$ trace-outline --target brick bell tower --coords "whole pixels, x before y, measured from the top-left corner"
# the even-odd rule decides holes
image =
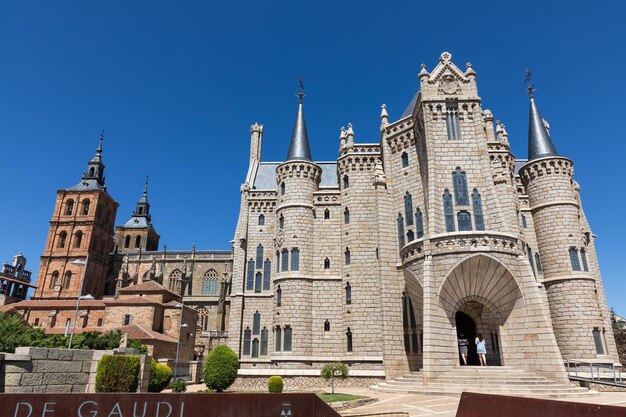
[[[41,260],[34,299],[72,299],[81,295],[90,294],[97,298],[102,297],[113,241],[113,228],[118,204],[106,191],[103,162],[101,157],[104,131],[102,132],[96,154],[88,163],[87,171],[83,175],[81,181],[74,186],[57,191],[57,198],[51,221],[47,240]],[[86,272],[82,283],[83,271]]]

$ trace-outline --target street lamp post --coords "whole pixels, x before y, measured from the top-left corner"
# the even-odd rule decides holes
[[[89,257],[88,253],[84,261],[79,259],[76,259],[70,263],[76,265],[83,265],[83,270],[80,287],[79,298],[78,296],[76,307],[73,324],[68,345],[68,349],[71,349],[73,338],[75,332],[76,322],[78,314],[81,299],[88,300],[93,300],[94,298],[92,295],[88,294],[84,296],[82,295],[83,291],[84,281],[86,273],[86,268]]]

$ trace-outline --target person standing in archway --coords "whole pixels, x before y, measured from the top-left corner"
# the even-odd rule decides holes
[[[483,334],[478,334],[478,335],[475,340],[476,345],[477,347],[477,351],[480,361],[480,365],[483,366],[487,366],[486,361],[486,348],[485,341],[482,335]]]
[[[463,362],[464,365],[467,365],[467,363],[468,347],[469,343],[467,337],[466,339],[462,331],[459,335],[458,340],[459,349]]]

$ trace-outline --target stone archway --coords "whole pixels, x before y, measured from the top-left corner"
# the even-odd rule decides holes
[[[502,365],[501,329],[507,325],[507,321],[513,310],[524,305],[524,300],[517,282],[510,271],[496,259],[482,254],[475,255],[460,262],[454,267],[443,282],[438,292],[439,304],[444,310],[456,338],[459,331],[457,327],[459,323],[457,319],[460,313],[470,318],[475,326],[475,334],[481,334],[485,339],[487,347],[487,364],[492,365]],[[469,338],[470,347],[474,347],[474,338]]]

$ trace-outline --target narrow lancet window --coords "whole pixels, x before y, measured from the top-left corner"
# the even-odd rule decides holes
[[[265,218],[264,214],[260,214],[258,218],[258,225],[261,226],[265,225]]]
[[[258,269],[262,268],[263,259],[263,255],[264,251],[263,252],[263,247],[260,243],[257,247],[256,252],[256,268]]]
[[[477,188],[474,188],[472,195],[472,202],[474,215],[474,219],[476,230],[485,230],[483,213],[482,206],[481,196],[478,192]]]
[[[570,247],[569,251],[569,255],[571,263],[572,269],[574,271],[581,271],[580,264],[578,256],[578,250],[574,247]]]
[[[454,232],[455,230],[454,209],[453,211],[452,197],[448,189],[444,189],[443,201],[445,220],[446,232]]]
[[[343,185],[344,189],[348,188],[349,186],[349,179],[348,175],[344,175],[343,178]]]
[[[452,175],[453,177],[453,185],[455,196],[455,201],[457,205],[469,205],[468,191],[465,172],[462,171],[460,167],[457,167],[455,171]]]
[[[294,271],[299,271],[299,249],[294,247],[291,251],[291,270]]]
[[[458,107],[454,105],[448,104],[446,106],[446,124],[448,140],[460,140],[461,138],[459,119]]]
[[[346,249],[344,253],[345,257],[345,265],[350,265],[351,263],[351,253],[349,248],[347,246]]]
[[[398,242],[400,250],[405,244],[404,231],[404,223],[402,215],[399,212],[397,219],[397,224]]]
[[[349,224],[350,222],[350,213],[348,208],[346,207],[344,210],[344,224]]]
[[[345,288],[345,301],[346,305],[350,305],[351,303],[351,286],[349,282],[347,282]]]
[[[413,214],[412,195],[407,191],[405,194],[404,199],[405,217],[406,225],[413,225]]]
[[[267,258],[264,263],[263,282],[263,290],[265,291],[270,290],[271,276],[271,261]]]
[[[586,272],[589,272],[589,270],[586,253],[585,249],[581,249],[580,252],[582,263],[583,270]]]
[[[254,288],[254,262],[251,258],[248,262],[247,273],[246,290],[253,290]]]
[[[404,168],[408,167],[409,165],[409,161],[408,154],[407,152],[403,152],[401,156],[402,166]]]
[[[417,207],[416,214],[415,222],[416,230],[416,237],[419,239],[423,237],[424,233],[423,216],[422,211],[418,208]]]

